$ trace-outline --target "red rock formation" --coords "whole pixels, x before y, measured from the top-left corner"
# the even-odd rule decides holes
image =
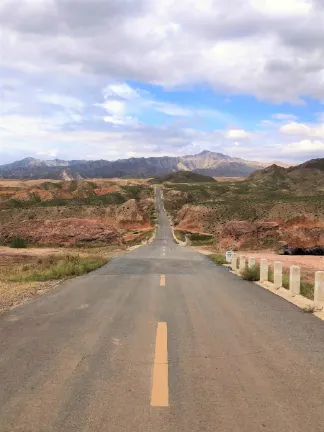
[[[0,242],[8,242],[13,236],[19,236],[25,239],[32,244],[47,245],[70,246],[78,244],[119,244],[122,242],[121,237],[117,230],[110,225],[106,221],[99,219],[85,219],[69,218],[58,220],[28,220],[22,221],[18,224],[12,223],[0,227]]]

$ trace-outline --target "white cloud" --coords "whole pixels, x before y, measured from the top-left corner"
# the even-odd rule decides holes
[[[303,137],[324,138],[324,122],[323,124],[311,125],[301,123],[293,122],[285,125],[280,128],[280,132],[285,133],[283,134],[289,135]]]
[[[307,136],[311,136],[312,130],[310,127],[305,124],[294,122],[283,125],[280,129],[280,133],[281,132],[288,135]]]
[[[38,100],[45,103],[56,105],[60,106],[68,110],[82,111],[84,107],[84,103],[81,100],[74,97],[69,96],[60,94],[50,93],[39,93],[38,96]]]
[[[226,137],[232,139],[238,140],[242,140],[250,138],[251,135],[247,131],[239,129],[234,129],[226,132]]]
[[[285,114],[280,113],[276,114],[273,114],[272,117],[273,118],[276,120],[280,120],[287,121],[291,120],[292,121],[297,120],[298,117],[296,115],[290,114]]]
[[[52,149],[50,149],[46,151],[42,151],[36,152],[36,155],[41,156],[47,157],[50,158],[56,158],[58,154],[59,150],[56,148]]]
[[[162,102],[159,102],[151,100],[146,100],[144,104],[155,110],[160,112],[171,116],[184,117],[190,117],[194,115],[194,110],[190,108],[188,108],[174,104]]]
[[[125,113],[126,109],[126,105],[124,102],[117,100],[109,100],[105,102],[101,105],[106,109],[107,112],[117,115],[122,115]]]
[[[315,153],[321,152],[323,155],[324,151],[324,139],[323,141],[317,140],[303,140],[301,141],[292,143],[285,146],[284,147],[282,153],[285,154],[294,154],[292,155],[301,154],[306,154]]]
[[[264,13],[268,13],[272,15],[283,16],[287,16],[289,17],[298,15],[303,16],[311,12],[312,6],[309,1],[299,0],[252,0],[252,5],[257,9]]]
[[[164,102],[154,99],[153,95],[146,91],[134,89],[125,82],[120,82],[108,85],[103,90],[103,96],[105,100],[103,103],[97,103],[94,105],[104,108],[109,115],[103,117],[105,121],[117,125],[137,125],[139,122],[139,117],[146,112],[151,112],[160,113],[168,116],[180,118],[213,118],[223,123],[229,123],[233,121],[232,115],[216,110],[200,108],[173,103]]]
[[[180,0],[176,2],[169,0],[79,0],[53,0],[49,2],[20,0],[2,0],[0,20],[3,29],[1,52],[1,62],[5,67],[16,68],[33,73],[59,75],[63,73],[87,75],[105,76],[112,80],[131,80],[159,84],[166,87],[207,83],[217,90],[231,94],[249,94],[259,98],[277,102],[288,101],[300,104],[305,96],[324,100],[323,58],[324,54],[324,11],[323,2],[315,0],[217,0]],[[108,90],[125,99],[134,98],[134,91],[124,86]]]
[[[111,98],[119,97],[123,99],[130,100],[139,97],[139,93],[134,89],[131,87],[126,83],[117,83],[115,84],[111,84],[107,86],[103,89],[103,93],[105,98],[108,98],[113,97]]]

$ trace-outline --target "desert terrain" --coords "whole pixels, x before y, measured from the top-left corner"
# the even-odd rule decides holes
[[[14,180],[0,179],[0,310],[14,306],[46,291],[57,284],[61,280],[86,273],[106,263],[110,258],[149,239],[154,232],[155,222],[154,191],[152,186],[145,181],[133,179],[96,179],[65,181],[47,180]]]
[[[207,254],[222,253],[226,250],[234,250],[247,257],[251,256],[268,258],[271,265],[276,260],[282,261],[286,274],[291,265],[301,265],[303,282],[314,284],[314,271],[324,270],[324,160],[320,159],[287,169],[275,165],[269,168],[251,174],[247,179],[220,181],[216,178],[202,179],[198,182],[193,179],[187,183],[179,182],[179,176],[170,177],[163,185],[165,206],[173,222],[176,234],[179,239]]]

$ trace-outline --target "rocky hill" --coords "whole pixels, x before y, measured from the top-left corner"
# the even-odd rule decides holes
[[[290,248],[300,248],[304,249],[324,247],[324,158],[309,161],[299,166],[285,168],[274,165],[251,174],[247,180],[240,182],[235,182],[184,184],[169,184],[164,185],[165,206],[173,218],[174,223],[178,230],[189,232],[209,234],[214,236],[216,243],[220,249],[226,248],[243,249],[278,249],[285,245]]]
[[[247,180],[247,187],[252,188],[262,188],[265,190],[271,190],[283,193],[293,193],[298,196],[305,195],[316,195],[324,192],[324,158],[319,158],[308,161],[300,165],[288,168],[284,168],[277,165],[273,165],[262,170],[252,173]]]
[[[165,176],[156,178],[151,180],[150,183],[154,184],[165,183],[163,182],[174,183],[214,183],[217,181],[212,177],[208,176],[189,171],[177,171],[179,172],[172,173]]]
[[[259,162],[246,160],[208,151],[204,151],[198,154],[179,157],[159,157],[123,159],[115,161],[99,160],[90,161],[80,160],[65,161],[57,159],[47,161],[31,158],[27,158],[10,164],[0,165],[0,178],[23,179],[38,179],[42,178],[55,179],[100,178],[143,178],[163,176],[176,171],[190,171],[205,175],[219,177],[244,177],[261,168],[265,168],[268,164]]]
[[[0,243],[9,244],[12,238],[18,236],[31,245],[47,245],[58,246],[127,244],[131,241],[141,240],[150,234],[155,222],[154,199],[153,187],[143,182],[126,180],[115,181],[99,180],[97,182],[85,180],[59,181],[23,181],[7,180],[0,182]]]

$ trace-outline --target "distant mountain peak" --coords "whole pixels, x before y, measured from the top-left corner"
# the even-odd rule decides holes
[[[31,157],[9,164],[0,166],[0,177],[6,178],[51,179],[60,179],[66,177],[76,178],[77,175],[84,178],[99,178],[126,177],[139,178],[156,177],[166,175],[176,171],[191,171],[196,173],[213,177],[246,177],[256,170],[269,166],[269,163],[264,163],[237,158],[207,150],[204,150],[196,155],[188,155],[181,157],[172,157],[168,156],[162,157],[137,158],[123,159],[113,161],[99,160],[77,160],[65,161],[60,159],[46,160],[35,159]]]
[[[215,153],[208,150],[203,150],[202,152],[198,153],[198,156],[209,155],[209,154],[213,154]]]

